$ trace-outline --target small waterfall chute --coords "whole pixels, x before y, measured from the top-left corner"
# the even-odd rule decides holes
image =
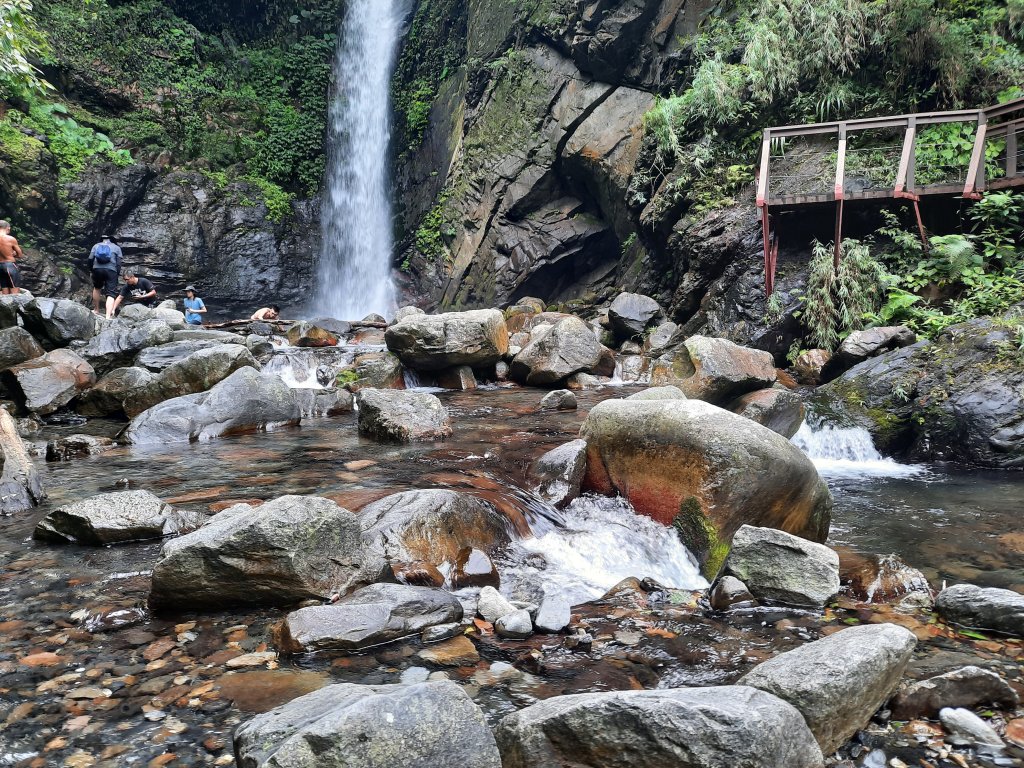
[[[852,477],[869,475],[903,477],[921,474],[926,471],[922,466],[901,464],[890,458],[883,456],[875,447],[870,433],[862,427],[842,427],[825,423],[814,427],[805,421],[791,441],[812,460],[821,474],[828,476]]]

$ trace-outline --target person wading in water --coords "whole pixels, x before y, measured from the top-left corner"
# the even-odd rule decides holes
[[[115,305],[115,298],[118,292],[118,277],[120,270],[122,258],[122,252],[118,245],[114,244],[110,235],[103,235],[102,240],[91,248],[89,262],[93,284],[92,296],[95,314],[100,314],[100,304],[101,296],[105,295],[105,314],[107,319],[111,319],[114,313]]]
[[[11,225],[5,220],[0,220],[0,287],[4,295],[20,293],[20,273],[15,262],[16,258],[23,258],[23,252],[17,240],[10,235]]]

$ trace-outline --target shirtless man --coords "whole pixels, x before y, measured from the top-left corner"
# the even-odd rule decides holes
[[[278,319],[280,312],[279,306],[275,304],[268,307],[264,307],[258,310],[251,316],[250,320],[255,321],[268,321]]]
[[[9,222],[5,220],[0,220],[0,287],[3,295],[16,294],[20,293],[20,273],[14,261],[18,258],[23,258],[23,251],[15,238],[10,235],[11,227]]]

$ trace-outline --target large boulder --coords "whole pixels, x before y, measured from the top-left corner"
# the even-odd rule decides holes
[[[906,326],[892,326],[890,327],[879,327],[851,332],[843,341],[836,352],[828,360],[821,370],[821,376],[827,380],[833,378],[853,366],[885,351],[907,347],[915,343],[917,339],[916,334]]]
[[[306,322],[298,322],[287,330],[287,338],[290,345],[297,347],[331,347],[339,345],[339,338],[334,333],[314,323]]]
[[[219,513],[198,530],[165,543],[153,571],[150,604],[155,607],[207,608],[246,605],[290,606],[307,599],[324,600],[379,578],[383,564],[362,548],[360,526],[354,514],[330,500],[313,496],[283,496],[256,507],[241,503]]]
[[[221,345],[223,342],[212,340],[191,340],[187,341],[173,341],[144,349],[135,357],[135,365],[157,373],[201,350]]]
[[[0,408],[0,458],[2,458],[2,472],[0,472],[0,513],[8,514],[25,511],[39,504],[46,496],[36,466],[30,457],[19,434],[15,420],[5,408]]]
[[[130,403],[134,393],[145,388],[155,380],[155,375],[146,369],[138,367],[127,367],[114,369],[100,378],[96,385],[81,395],[76,404],[76,410],[84,416],[103,416],[124,414],[126,410],[126,403]]]
[[[397,584],[378,583],[362,588],[333,604],[301,608],[287,615],[279,628],[276,641],[278,649],[286,653],[297,653],[328,649],[353,650],[369,647],[417,634],[430,627],[460,621],[463,615],[462,605],[454,595],[441,589]]]
[[[41,356],[11,367],[4,375],[11,388],[20,392],[27,409],[35,414],[46,415],[54,412],[70,403],[78,394],[92,386],[96,380],[95,371],[89,363],[70,349],[56,349]]]
[[[460,685],[450,681],[436,681],[405,685],[366,686],[347,683],[332,685],[307,694],[242,724],[234,734],[235,757],[239,768],[327,768],[331,766],[350,768],[439,768],[444,765],[471,768],[501,768],[501,758],[482,712]]]
[[[506,716],[494,730],[505,768],[630,768],[634,766],[685,768],[818,768],[823,765],[822,753],[797,709],[771,694],[744,686],[715,687],[590,693],[552,697]]]
[[[151,319],[136,323],[129,323],[119,319],[113,321],[82,348],[81,353],[93,366],[102,372],[130,365],[141,350],[171,342],[175,332],[167,323],[161,320]]]
[[[805,418],[805,408],[802,398],[796,393],[777,385],[776,387],[754,391],[741,396],[728,405],[728,410],[761,424],[787,438],[791,438],[797,433]]]
[[[592,408],[579,434],[587,442],[587,470],[582,489],[626,497],[637,512],[677,528],[682,539],[703,565],[705,574],[713,578],[727,554],[732,535],[744,524],[777,528],[814,541],[824,541],[829,529],[832,498],[809,458],[784,437],[751,421],[699,400],[607,400]]]
[[[262,373],[249,366],[238,369],[207,392],[181,396],[162,402],[133,418],[124,434],[130,444],[153,444],[205,440],[228,435],[276,428],[297,424],[300,419],[299,407],[294,394],[279,377]]]
[[[1012,687],[995,672],[972,665],[953,670],[930,678],[905,685],[891,701],[892,717],[897,720],[909,720],[924,717],[934,719],[944,707],[963,707],[971,709],[984,705],[1013,709],[1019,704],[1019,697]]]
[[[22,305],[20,310],[26,329],[48,349],[53,349],[66,346],[73,341],[91,339],[96,332],[96,318],[88,308],[73,301],[65,299],[35,298]]]
[[[784,653],[762,663],[746,674],[738,683],[766,691],[790,703],[800,711],[825,755],[831,754],[868,723],[871,717],[893,694],[913,653],[917,641],[910,630],[891,624],[852,627]]]
[[[643,334],[647,327],[662,314],[662,309],[656,300],[646,295],[625,292],[619,294],[610,305],[608,312],[609,323],[616,337],[620,339],[628,339]]]
[[[541,498],[558,508],[565,507],[578,497],[586,470],[587,445],[586,440],[578,439],[557,447],[547,452],[537,459],[531,470],[531,477],[538,482],[536,490]]]
[[[498,362],[508,352],[508,332],[502,312],[495,309],[429,315],[411,314],[388,327],[385,333],[385,341],[389,350],[398,356],[404,365],[419,370],[434,371],[461,365],[468,365],[475,368],[486,368]]]
[[[1012,314],[1002,318],[983,318],[948,327],[935,342],[924,341],[868,359],[815,391],[812,400],[814,410],[837,422],[867,428],[880,452],[916,461],[949,460],[1002,468],[1024,468],[1024,399],[1020,394],[1024,385],[1024,358],[1016,350],[1018,343],[1012,329],[1021,322]]]
[[[37,524],[33,535],[37,540],[71,542],[100,545],[175,535],[198,528],[206,518],[201,514],[176,510],[148,491],[139,490],[101,494],[53,510]]]
[[[382,442],[395,442],[404,443],[412,441],[441,439],[451,436],[452,430],[447,410],[436,396],[431,394],[366,388],[359,390],[357,397],[359,432]]]
[[[653,367],[651,381],[654,386],[673,384],[679,387],[687,396],[716,404],[724,404],[748,392],[771,387],[778,378],[774,360],[769,353],[740,346],[726,339],[692,336],[677,349],[664,355],[656,360]]]
[[[5,370],[13,366],[43,355],[45,351],[32,335],[22,328],[16,326],[0,330],[0,370]]]
[[[339,374],[339,384],[344,384],[351,392],[357,392],[362,389],[405,389],[405,372],[400,360],[394,355],[388,352],[358,354],[354,359],[352,367],[346,369]]]
[[[589,372],[600,364],[604,349],[589,326],[577,317],[569,316],[558,321],[550,329],[540,333],[534,332],[530,342],[512,359],[511,376],[519,382],[536,386],[551,386],[576,373]]]
[[[425,564],[436,569],[443,576],[446,587],[467,586],[465,577],[460,580],[460,567],[474,549],[488,555],[510,541],[509,523],[495,508],[474,496],[450,490],[429,489],[407,491],[388,496],[364,507],[358,515],[363,532],[364,545],[384,558],[400,581],[403,570],[411,567],[417,570]]]
[[[1024,596],[1011,590],[995,588],[984,588],[969,584],[958,584],[940,591],[935,603],[936,610],[946,621],[972,628],[990,630],[1018,637],[1024,637]]]
[[[159,403],[172,398],[206,391],[229,376],[234,371],[247,367],[259,369],[259,365],[245,346],[234,344],[223,344],[200,350],[166,368],[154,379],[134,391],[131,398],[124,403],[126,415],[133,417]]]
[[[806,540],[778,530],[744,525],[733,536],[731,550],[724,564],[722,575],[735,577],[744,583],[754,597],[764,600],[799,606],[822,607],[840,591],[839,555],[827,546]]]

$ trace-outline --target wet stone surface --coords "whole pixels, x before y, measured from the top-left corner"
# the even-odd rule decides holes
[[[246,718],[333,682],[388,684],[446,677],[464,686],[492,725],[511,712],[556,694],[732,683],[761,660],[854,624],[893,621],[909,628],[920,641],[906,676],[921,680],[970,663],[999,673],[1023,694],[1021,641],[954,631],[925,612],[911,615],[841,597],[822,612],[795,609],[736,607],[727,613],[712,611],[699,592],[633,581],[606,598],[573,607],[570,625],[564,633],[506,641],[484,620],[467,618],[457,637],[426,646],[417,637],[356,653],[325,652],[278,659],[271,655],[270,630],[286,613],[281,608],[154,616],[146,609],[150,572],[161,544],[146,542],[97,549],[32,542],[30,533],[38,519],[57,506],[101,492],[144,488],[180,508],[211,513],[233,499],[253,503],[288,493],[326,495],[352,511],[393,492],[418,487],[446,487],[474,493],[494,504],[521,533],[549,533],[579,520],[555,511],[529,494],[528,468],[541,453],[574,438],[583,417],[598,399],[627,393],[610,389],[580,393],[579,411],[537,413],[535,390],[482,391],[440,395],[458,427],[452,442],[386,447],[358,437],[352,414],[270,434],[156,449],[117,448],[104,454],[40,467],[51,495],[45,506],[32,513],[0,521],[0,766],[155,766],[232,765],[231,733]],[[945,743],[937,721],[894,723],[879,717],[829,762],[845,766],[907,765],[940,768],[1018,764],[1019,754],[993,758]],[[865,499],[884,504],[877,485],[856,488],[847,480],[837,494],[837,532],[844,544],[874,552],[914,548],[905,558],[932,579],[949,573],[948,553],[965,537],[964,523],[948,511],[945,526],[928,527],[926,543],[887,538],[875,519],[861,523]],[[494,557],[504,578],[531,569],[542,574],[556,567],[536,552],[511,549]],[[1020,548],[996,545],[979,565],[1024,585]],[[1014,528],[995,503],[973,530],[1002,544]],[[576,592],[594,598],[624,576],[648,576],[626,562],[617,570],[601,567],[602,583],[580,583]],[[66,431],[112,434],[118,424],[95,422],[44,428],[44,440]],[[1001,733],[1015,733],[1005,722],[1023,713],[998,712],[987,720]],[[891,501],[896,508],[913,503],[908,492]],[[1015,494],[1023,487],[1001,476]]]

